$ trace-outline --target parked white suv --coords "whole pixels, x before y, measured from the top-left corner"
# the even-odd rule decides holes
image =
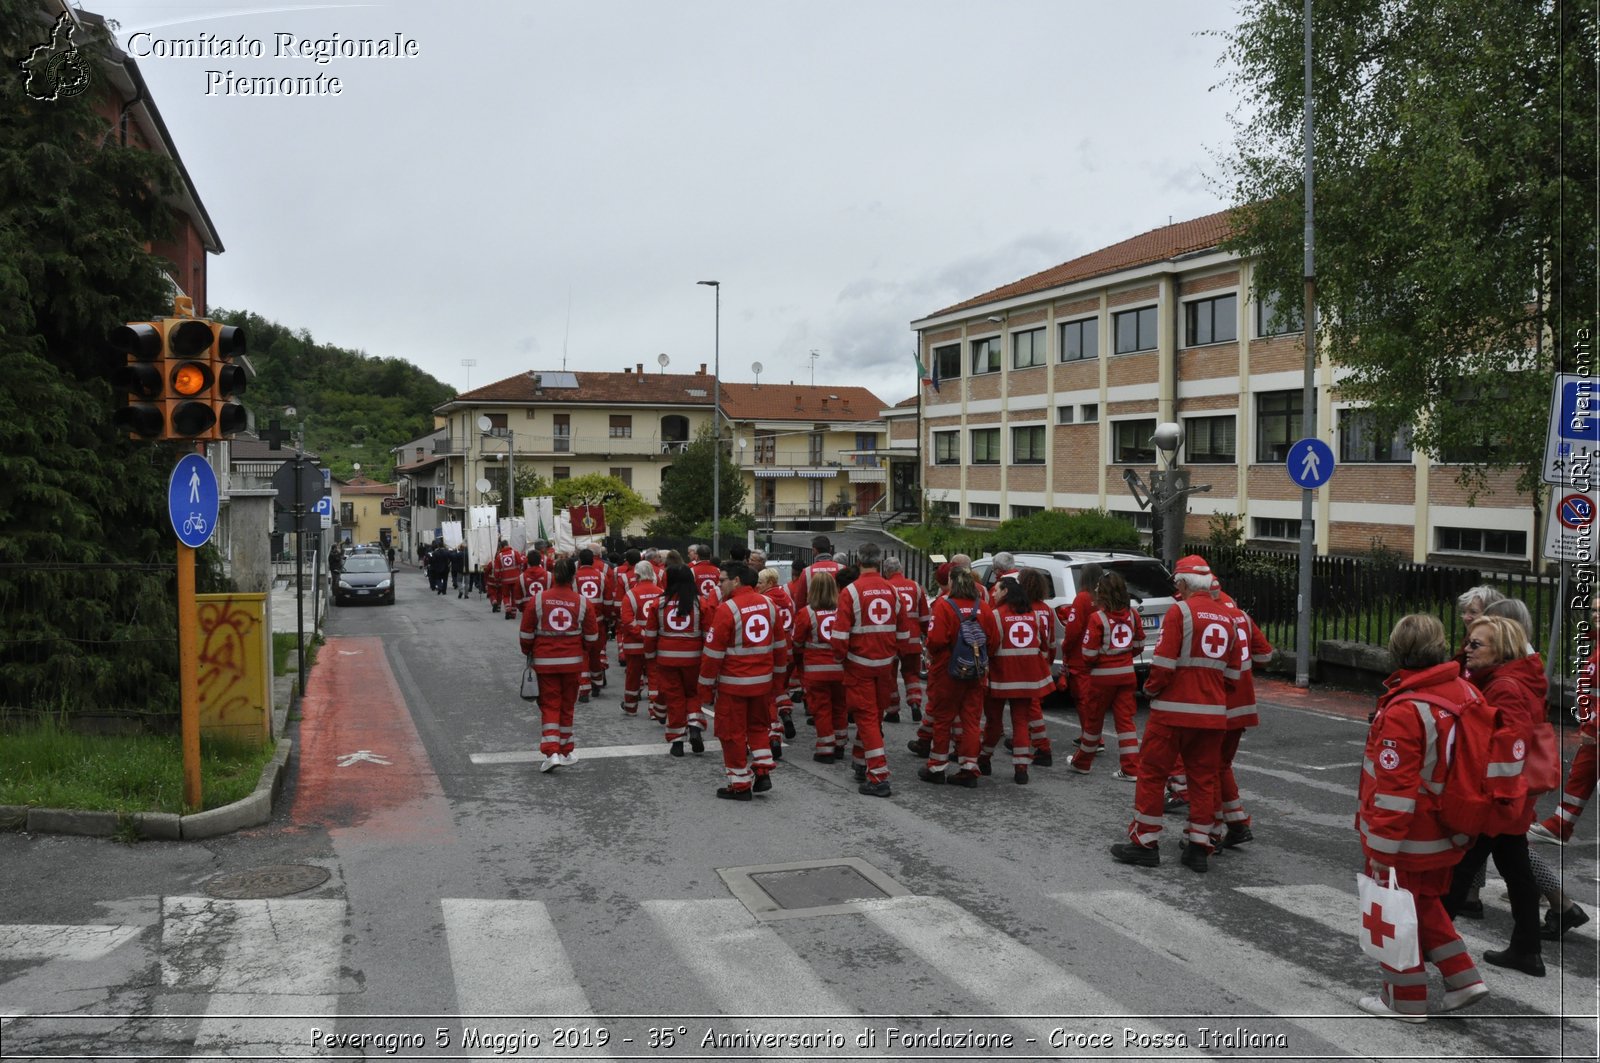
[[[1133,606],[1140,615],[1145,635],[1145,648],[1136,662],[1136,669],[1141,687],[1149,669],[1151,657],[1163,617],[1174,602],[1172,577],[1159,560],[1137,553],[1096,551],[1061,551],[1049,553],[1012,553],[1016,567],[1037,569],[1047,576],[1051,585],[1051,596],[1046,600],[1052,608],[1070,604],[1082,588],[1078,576],[1084,566],[1094,563],[1105,572],[1116,572],[1125,579]],[[991,585],[992,556],[973,561],[974,575],[985,585]]]

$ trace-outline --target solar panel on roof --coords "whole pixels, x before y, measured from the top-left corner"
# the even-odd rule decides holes
[[[578,389],[579,385],[575,373],[564,371],[542,371],[536,374],[540,387],[545,389],[566,388]]]

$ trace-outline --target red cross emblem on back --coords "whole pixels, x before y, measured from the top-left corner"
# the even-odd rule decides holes
[[[1202,649],[1207,656],[1216,659],[1222,658],[1226,653],[1228,642],[1228,633],[1226,627],[1220,624],[1212,623],[1207,625],[1201,640]]]
[[[873,599],[868,603],[866,611],[869,619],[874,625],[882,625],[888,623],[892,616],[892,608],[887,599],[879,597]]]

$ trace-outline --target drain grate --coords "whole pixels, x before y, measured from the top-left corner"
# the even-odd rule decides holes
[[[719,869],[718,873],[732,894],[759,920],[768,921],[805,917],[854,913],[861,910],[858,902],[912,895],[910,891],[864,860],[857,858],[834,859]]]
[[[217,876],[206,883],[204,889],[208,895],[221,899],[267,899],[287,896],[311,889],[324,883],[331,875],[327,869],[311,865],[286,864],[266,866]]]

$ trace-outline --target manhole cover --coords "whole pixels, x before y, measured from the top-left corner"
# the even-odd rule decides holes
[[[784,909],[795,910],[842,904],[854,900],[885,897],[885,893],[852,867],[837,865],[751,875],[752,879]]]
[[[325,882],[331,875],[325,868],[309,865],[289,864],[267,866],[218,876],[207,882],[204,888],[208,895],[222,899],[262,899],[288,896],[311,889]]]

